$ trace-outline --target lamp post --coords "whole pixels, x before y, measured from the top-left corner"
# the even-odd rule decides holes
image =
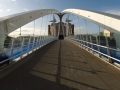
[[[56,20],[53,14],[53,20],[49,21],[52,22],[53,22],[53,36],[56,36],[56,23],[55,25]]]
[[[69,34],[70,29],[69,22],[73,21],[71,20],[69,20],[69,14],[68,17],[66,19],[66,36],[70,35]]]

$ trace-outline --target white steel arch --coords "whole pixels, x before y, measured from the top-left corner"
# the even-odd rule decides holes
[[[62,11],[63,14],[68,13],[70,13],[76,15],[80,17],[82,17],[98,25],[99,26],[100,26],[105,29],[109,31],[114,33],[114,38],[115,36],[117,48],[119,48],[120,50],[120,39],[119,41],[120,37],[120,16],[106,13],[95,11],[88,10],[78,9],[64,9],[66,10]]]
[[[37,10],[29,11],[17,14],[4,17],[0,18],[0,34],[8,34],[17,29],[26,24],[39,18],[46,15],[54,13],[60,13],[56,10],[52,9],[44,9],[40,10]]]
[[[25,12],[12,15],[3,17],[0,18],[0,34],[2,37],[3,38],[0,37],[0,48],[3,48],[4,44],[5,37],[10,33],[15,30],[26,24],[39,18],[46,15],[56,13],[60,13],[56,10],[52,9],[40,9],[42,10],[37,10],[29,11]]]

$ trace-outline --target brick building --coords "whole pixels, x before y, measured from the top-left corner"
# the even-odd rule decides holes
[[[60,23],[51,23],[51,25],[48,25],[48,35],[50,36],[54,36],[58,37],[59,35],[63,35],[65,37],[68,35],[68,36],[73,35],[74,35],[74,25],[70,23],[69,22],[68,28],[67,25],[68,24],[61,22],[62,23],[58,22]],[[67,27],[68,29],[69,27],[68,32],[68,34],[67,33],[66,29],[67,31]],[[61,25],[60,26],[60,24],[61,24]]]

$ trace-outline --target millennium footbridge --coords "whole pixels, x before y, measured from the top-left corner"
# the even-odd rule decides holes
[[[119,28],[120,20],[120,16],[112,14],[96,11],[80,9],[67,9],[60,12],[56,10],[52,9],[43,9],[37,10],[29,11],[8,16],[0,18],[0,76],[0,90],[120,90],[120,32],[120,26]],[[94,34],[85,33],[87,34],[75,33],[75,25],[70,23],[71,21],[69,17],[71,15],[76,16],[78,19],[81,18],[85,19],[86,25],[86,31],[90,29],[87,26],[87,21],[93,23],[99,27],[99,31],[101,27],[109,32],[109,36],[104,33]],[[46,21],[42,18],[48,15],[52,15],[51,25],[47,25],[48,27],[48,34],[46,35],[41,33],[36,36],[34,32],[36,28],[36,19],[43,19],[41,26],[44,22],[46,25]],[[21,27],[29,23],[34,21],[33,34],[28,36],[22,35]],[[10,37],[9,34],[13,32],[19,28],[19,36],[15,37]],[[55,15],[59,16],[59,23],[56,23]],[[66,14],[66,23],[63,23],[63,18]],[[79,28],[80,33],[82,28]]]

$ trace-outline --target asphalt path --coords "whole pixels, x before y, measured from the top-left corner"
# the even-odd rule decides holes
[[[59,40],[52,42],[45,46],[37,50],[33,53],[22,59],[13,65],[6,69],[0,72],[0,90],[120,90],[120,71],[117,69],[101,60],[97,57],[88,52],[74,44],[66,40]]]

